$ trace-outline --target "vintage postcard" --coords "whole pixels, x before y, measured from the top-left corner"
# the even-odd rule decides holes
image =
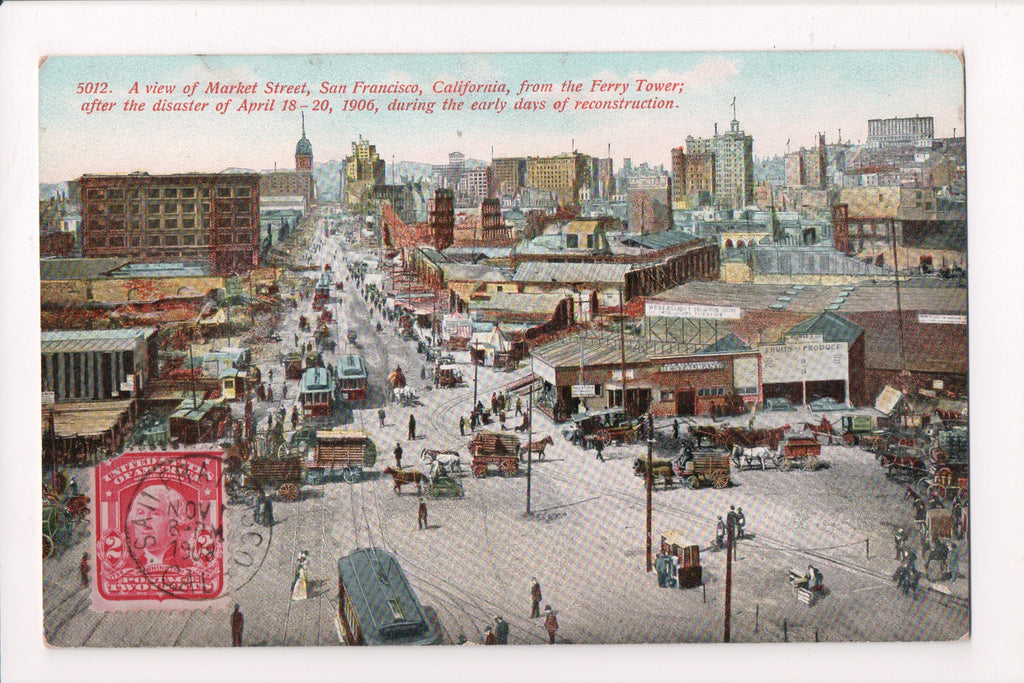
[[[815,52],[650,52],[47,57],[39,66],[39,221],[43,622],[46,643],[58,648],[576,644],[954,641],[970,637],[972,567],[967,338],[969,272],[963,56],[939,51]]]

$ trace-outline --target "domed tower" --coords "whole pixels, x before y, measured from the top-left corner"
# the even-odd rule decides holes
[[[302,114],[302,135],[296,146],[295,156],[296,164],[296,171],[312,172],[313,162],[313,153],[311,143],[307,138],[305,133],[304,118],[304,111]]]

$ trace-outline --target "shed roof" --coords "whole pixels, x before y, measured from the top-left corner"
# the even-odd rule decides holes
[[[95,279],[129,263],[129,259],[119,258],[81,258],[59,259],[40,259],[40,281],[85,280]]]
[[[623,244],[640,248],[655,250],[662,250],[701,240],[698,236],[678,230],[670,230],[661,232],[649,233],[642,236],[638,235],[625,235],[619,241]]]
[[[815,316],[799,323],[790,329],[789,334],[793,335],[820,334],[826,343],[841,342],[851,344],[864,333],[861,328],[848,319],[831,311],[824,311]]]
[[[41,332],[41,353],[109,352],[132,351],[141,340],[149,337],[157,332],[156,327],[143,327],[106,330],[53,330]]]
[[[624,282],[626,273],[633,269],[633,264],[542,261],[529,261],[520,263],[512,279],[519,282],[528,282],[593,283],[614,283],[619,284]]]

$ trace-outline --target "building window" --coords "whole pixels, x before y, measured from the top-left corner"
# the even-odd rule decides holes
[[[160,191],[156,188],[148,189],[147,197],[151,199],[158,199],[160,195]]]
[[[707,387],[698,389],[697,395],[703,397],[707,397],[724,396],[726,392],[724,387]]]
[[[161,243],[159,235],[152,235],[148,237],[147,246],[160,246]]]
[[[236,188],[235,197],[250,197],[250,188],[247,186],[241,186]]]
[[[167,235],[164,241],[166,246],[178,246],[178,235]]]
[[[674,402],[675,398],[675,390],[661,390],[661,402]]]
[[[191,198],[195,196],[195,188],[183,188],[181,191],[181,197],[186,198]]]
[[[231,196],[231,187],[217,187],[217,196],[222,198]]]
[[[188,246],[194,246],[196,239],[195,235],[189,235],[183,236],[183,245]]]
[[[158,230],[160,227],[160,220],[156,218],[152,218],[148,220],[147,226],[149,230]]]

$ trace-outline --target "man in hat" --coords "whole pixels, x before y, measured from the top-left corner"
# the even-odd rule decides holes
[[[494,618],[495,625],[494,630],[496,638],[497,644],[502,645],[508,645],[509,628],[508,624],[501,615],[496,615]]]
[[[558,629],[558,622],[555,614],[550,605],[546,605],[545,610],[546,615],[544,627],[548,634],[550,644],[555,644],[556,633]]]
[[[416,438],[416,421],[414,415],[410,413],[408,425],[408,439],[413,442]]]
[[[487,626],[485,629],[483,640],[483,645],[493,645],[497,644],[496,637],[491,627]]]
[[[532,603],[531,614],[531,618],[538,618],[540,615],[540,605],[542,597],[541,587],[536,577],[533,577],[533,582],[531,588],[531,597]]]
[[[377,413],[379,421],[379,424],[381,428],[385,427],[385,423],[386,413],[383,406],[378,409]]]
[[[402,467],[401,461],[403,453],[403,450],[400,444],[401,443],[397,443],[393,452],[395,459],[396,465],[396,469],[401,469]]]
[[[744,538],[745,534],[745,515],[742,509],[743,508],[738,506],[736,516],[736,525],[737,533],[736,538]]]
[[[723,548],[725,543],[726,526],[722,516],[718,515],[717,520],[715,542],[716,546],[719,550]]]
[[[602,439],[599,438],[595,440],[596,459],[602,462],[604,462],[603,452],[604,444]]]
[[[462,415],[460,415],[459,422],[460,436],[464,436],[465,434],[465,417]]]
[[[231,619],[232,647],[238,647],[242,646],[243,631],[244,623],[244,618],[241,612],[238,604],[235,604]]]
[[[273,505],[271,499],[268,497],[264,499],[262,510],[262,525],[269,527],[271,527],[275,524],[273,509]]]

